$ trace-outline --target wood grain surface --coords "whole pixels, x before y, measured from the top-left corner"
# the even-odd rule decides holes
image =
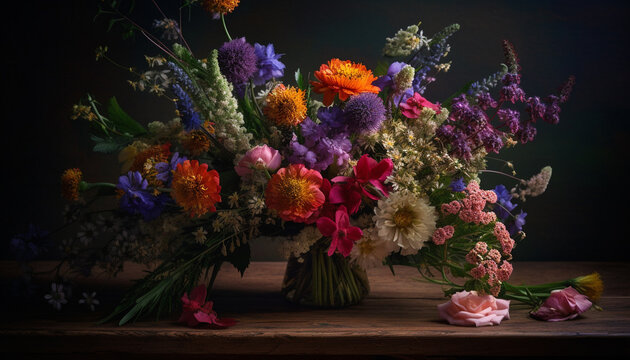
[[[137,358],[176,358],[185,354],[187,359],[204,358],[210,356],[262,355],[266,358],[282,358],[297,355],[306,359],[328,356],[341,356],[347,359],[387,356],[398,358],[437,357],[541,357],[562,356],[583,357],[630,356],[630,263],[556,262],[516,262],[512,283],[536,283],[561,280],[596,271],[600,272],[605,283],[605,291],[600,303],[604,311],[591,310],[576,320],[553,323],[538,321],[528,318],[528,308],[521,306],[511,306],[511,319],[503,322],[500,326],[475,328],[451,326],[438,317],[436,305],[445,301],[439,286],[420,282],[414,269],[396,267],[396,277],[386,267],[368,271],[372,292],[361,304],[343,309],[315,309],[296,306],[285,301],[279,294],[285,263],[271,262],[252,263],[243,278],[232,268],[226,266],[219,276],[212,297],[219,316],[238,318],[239,324],[228,329],[189,328],[175,323],[176,317],[157,321],[147,320],[120,327],[114,324],[96,325],[96,321],[110,309],[105,304],[100,312],[89,313],[68,309],[58,313],[45,308],[14,312],[7,308],[0,330],[0,352],[43,357],[62,358],[73,353],[78,358],[105,358],[109,355]],[[119,294],[135,278],[141,276],[142,267],[130,263],[118,278],[77,279],[78,284],[89,284],[107,299],[107,294]],[[0,262],[1,278],[15,276],[15,265]],[[37,268],[51,267],[51,263],[38,263]]]

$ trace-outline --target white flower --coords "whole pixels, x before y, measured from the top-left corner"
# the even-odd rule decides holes
[[[62,305],[67,303],[66,295],[63,291],[63,284],[51,283],[51,292],[43,297],[48,301],[49,305],[50,304],[58,311],[60,311]]]
[[[435,230],[437,217],[434,209],[425,198],[416,198],[412,193],[396,192],[391,194],[389,198],[378,201],[378,207],[374,209],[376,215],[373,218],[375,224],[375,228],[378,229],[378,237],[385,241],[393,242],[401,248],[403,255],[409,255],[417,252],[429,238]]]
[[[527,181],[521,180],[520,185],[524,187],[521,189],[513,188],[511,191],[513,197],[516,197],[523,201],[526,201],[526,196],[535,197],[543,194],[546,190],[552,174],[552,169],[550,166],[546,166],[537,174],[533,176]]]
[[[81,243],[86,246],[94,240],[94,239],[98,234],[98,232],[95,225],[91,223],[86,223],[82,225],[81,224],[80,230],[77,234],[77,237]]]
[[[203,227],[199,227],[193,234],[197,243],[202,244],[207,240],[206,236],[208,233]]]
[[[89,307],[90,307],[91,311],[95,311],[95,305],[99,305],[101,303],[94,297],[96,296],[96,292],[92,292],[91,294],[84,292],[81,294],[83,295],[83,299],[78,300],[79,304],[85,304]]]
[[[378,237],[375,229],[370,228],[368,229],[363,229],[363,237],[355,243],[350,254],[351,262],[364,269],[380,266],[387,255],[396,249],[396,245],[390,241],[386,241]]]
[[[302,229],[298,235],[292,238],[283,238],[280,244],[280,251],[283,257],[288,259],[291,255],[298,258],[309,251],[311,246],[320,239],[322,238],[320,231],[314,226],[307,226]]]

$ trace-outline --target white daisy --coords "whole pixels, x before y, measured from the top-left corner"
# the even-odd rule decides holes
[[[393,242],[402,249],[402,254],[407,255],[416,253],[430,237],[436,228],[436,220],[437,218],[434,207],[430,206],[427,200],[423,198],[416,198],[413,194],[404,192],[397,192],[390,194],[389,198],[378,201],[378,207],[374,209],[376,215],[373,218],[378,233],[378,237],[385,241]]]
[[[95,306],[100,304],[99,300],[96,299],[96,292],[91,292],[93,293],[89,294],[86,292],[82,292],[83,298],[78,300],[79,304],[84,304],[88,306],[91,310],[91,311],[95,311]]]
[[[350,254],[351,262],[364,269],[380,266],[386,256],[397,248],[393,242],[383,240],[377,236],[376,229],[370,228],[366,229],[363,229],[363,237],[355,243]]]
[[[45,300],[50,304],[58,311],[60,311],[63,304],[67,304],[66,294],[64,293],[62,284],[52,283],[51,286],[51,293],[44,295]]]

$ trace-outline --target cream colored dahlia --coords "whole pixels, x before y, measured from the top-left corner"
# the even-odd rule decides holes
[[[409,255],[417,252],[430,237],[435,230],[437,217],[435,212],[435,208],[431,206],[426,199],[415,197],[412,193],[400,192],[390,193],[389,198],[378,201],[378,207],[374,210],[376,215],[373,218],[378,233],[378,237],[382,240],[392,242],[400,247],[403,255]]]
[[[364,269],[380,266],[387,255],[398,248],[392,241],[385,241],[379,238],[374,228],[369,228],[367,229],[363,229],[363,237],[355,243],[350,254],[350,262]]]

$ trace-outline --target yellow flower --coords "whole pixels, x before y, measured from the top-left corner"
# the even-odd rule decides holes
[[[272,89],[267,97],[267,104],[264,109],[264,113],[275,125],[287,127],[299,125],[306,117],[307,108],[306,105],[305,94],[303,90],[291,86],[287,87],[281,84]]]
[[[574,280],[574,285],[576,289],[581,293],[587,296],[591,301],[597,302],[601,297],[604,288],[603,281],[602,281],[599,273],[595,272],[594,273],[576,278]]]
[[[206,11],[214,14],[218,13],[219,14],[223,14],[232,12],[239,4],[240,0],[202,0],[202,6]]]

